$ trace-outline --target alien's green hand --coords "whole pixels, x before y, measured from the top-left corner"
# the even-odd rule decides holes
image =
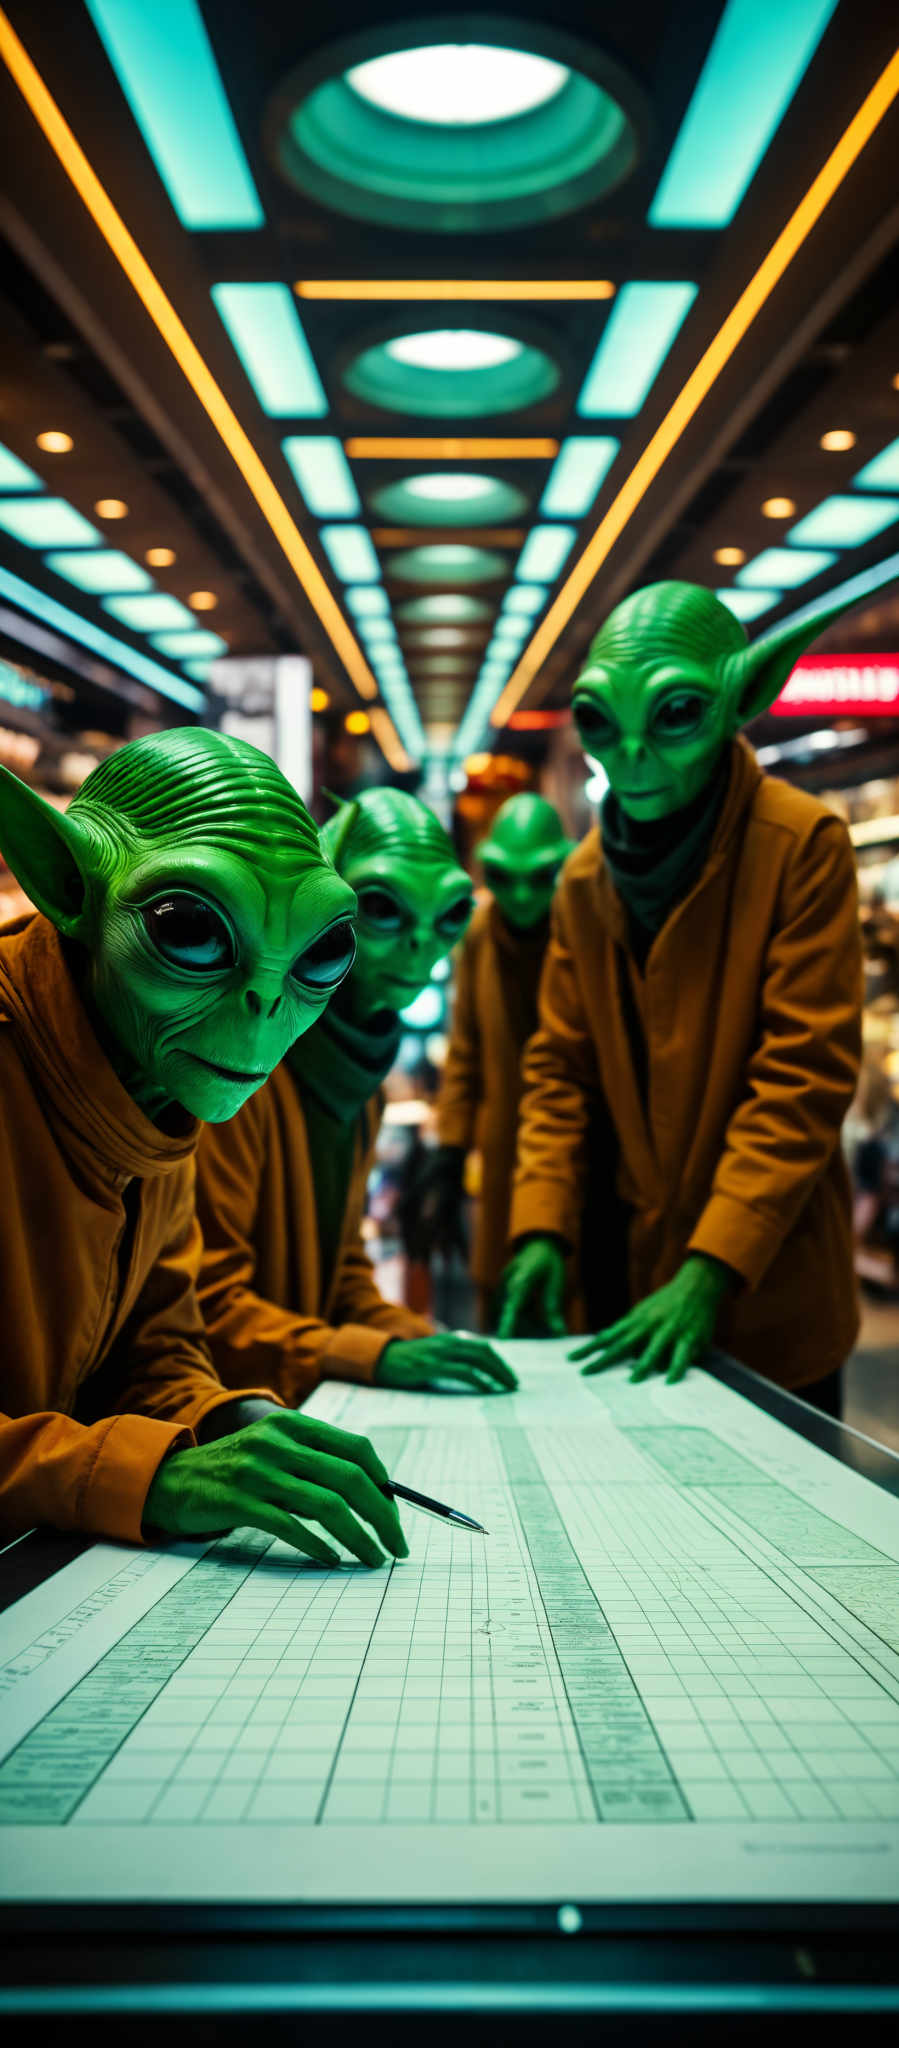
[[[483,1394],[513,1391],[518,1383],[515,1374],[486,1342],[452,1333],[441,1333],[429,1337],[406,1340],[391,1340],[380,1357],[375,1374],[376,1385],[393,1388],[426,1389],[445,1381],[457,1382],[460,1389]]]
[[[259,1528],[328,1565],[341,1562],[338,1553],[305,1526],[305,1521],[317,1522],[366,1565],[382,1565],[385,1556],[356,1515],[369,1522],[392,1557],[405,1557],[408,1552],[395,1504],[379,1490],[389,1476],[369,1441],[292,1411],[281,1410],[217,1442],[172,1454],[161,1464],[148,1493],[144,1514],[145,1529],[176,1536],[219,1534],[244,1526]]]
[[[632,1381],[644,1380],[654,1369],[666,1369],[667,1382],[677,1382],[712,1341],[720,1302],[735,1277],[728,1266],[700,1255],[690,1255],[670,1282],[656,1290],[620,1319],[570,1352],[572,1361],[589,1360],[582,1368],[586,1375],[638,1355],[638,1361],[630,1375]]]
[[[506,1267],[500,1281],[497,1332],[498,1337],[528,1336],[533,1337],[565,1335],[567,1327],[563,1310],[566,1260],[560,1240],[546,1236],[534,1236],[521,1246]]]

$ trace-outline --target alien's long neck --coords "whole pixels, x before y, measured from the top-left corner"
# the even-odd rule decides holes
[[[159,1126],[180,1108],[164,1090],[138,1067],[121,1043],[97,1002],[92,988],[89,957],[81,946],[69,945],[66,949],[68,961],[92,1029],[104,1054],[122,1086],[148,1120]]]

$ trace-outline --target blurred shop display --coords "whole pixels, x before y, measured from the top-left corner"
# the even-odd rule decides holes
[[[312,691],[312,666],[306,657],[299,655],[264,656],[221,659],[210,665],[208,684],[219,701],[217,722],[221,730],[248,741],[272,757],[306,803],[312,795],[313,777],[311,697]]]

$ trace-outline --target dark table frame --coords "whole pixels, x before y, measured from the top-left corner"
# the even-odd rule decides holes
[[[158,2047],[160,2027],[174,2032],[174,2047],[247,2042],[249,2026],[264,2026],[267,2044],[356,2041],[361,2027],[377,2027],[379,2040],[419,2042],[425,2027],[428,2048],[458,2043],[553,2042],[654,2043],[784,2042],[844,2043],[850,2018],[870,2014],[899,2039],[899,1900],[869,1905],[590,1905],[553,1899],[537,1905],[438,1907],[419,1904],[410,1872],[409,1898],[378,1906],[341,1907],[147,1904],[0,1907],[0,2021],[10,2043],[60,2022],[70,2048],[93,2048],[98,2039]],[[716,1352],[707,1367],[728,1385],[875,1484],[899,1497],[899,1455],[824,1415]],[[88,1547],[88,1541],[39,1530],[0,1552],[0,1607],[8,1606]]]

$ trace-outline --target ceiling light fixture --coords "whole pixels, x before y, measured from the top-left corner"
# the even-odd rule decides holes
[[[773,547],[764,550],[737,572],[737,584],[746,588],[773,587],[783,590],[794,587],[821,574],[836,563],[838,555],[824,549],[780,548]]]
[[[207,612],[216,608],[218,604],[218,598],[216,594],[208,590],[196,590],[187,597],[187,605],[195,612]]]
[[[0,491],[15,491],[44,490],[43,482],[32,469],[6,447],[0,444]]]
[[[491,716],[498,725],[518,703],[587,591],[591,588],[604,561],[732,355],[899,94],[899,50],[891,56],[800,201],[705,350],[603,516],[519,662]]]
[[[541,108],[561,91],[570,76],[568,68],[530,52],[486,44],[446,43],[401,50],[355,65],[344,74],[348,83],[361,98],[397,118],[443,126],[467,126],[503,122]]]
[[[405,481],[405,490],[414,497],[429,501],[472,501],[491,495],[494,488],[494,479],[487,477],[461,472],[443,474],[439,473],[410,478]]]
[[[563,442],[540,501],[539,510],[544,516],[569,518],[584,516],[590,509],[620,446],[618,440],[610,436],[571,436]]]
[[[216,283],[211,290],[213,302],[261,406],[270,417],[320,417],[328,412],[328,402],[289,287],[279,282]]]
[[[406,366],[442,373],[455,372],[465,373],[500,366],[512,361],[523,352],[523,344],[512,337],[464,327],[432,330],[398,337],[385,343],[385,352],[395,360]]]
[[[175,660],[180,660],[190,657],[217,657],[227,655],[228,649],[226,641],[220,636],[210,631],[194,630],[165,633],[153,636],[153,643],[159,651]]]
[[[96,515],[106,520],[118,520],[128,516],[129,508],[125,501],[115,498],[102,498],[95,503],[94,508]]]
[[[791,499],[784,496],[773,496],[762,502],[760,509],[764,517],[771,519],[782,519],[792,517],[796,511],[796,503]]]
[[[36,436],[36,445],[46,453],[63,453],[71,451],[74,445],[72,436],[61,430],[48,430],[40,433]]]
[[[60,497],[0,498],[0,528],[24,545],[38,547],[86,547],[101,543],[101,534],[77,510]]]
[[[370,719],[368,713],[358,708],[347,713],[344,720],[344,725],[347,732],[354,736],[361,736],[367,734],[370,730]]]
[[[345,451],[350,459],[399,460],[508,460],[513,459],[544,460],[554,458],[558,451],[558,441],[545,437],[517,438],[484,437],[464,439],[453,437],[435,438],[352,436],[345,441]]]
[[[321,518],[359,517],[361,509],[357,491],[339,438],[322,435],[295,435],[282,440],[282,450],[298,484],[308,509],[315,516]]]
[[[142,596],[112,596],[104,600],[104,608],[121,623],[138,633],[192,628],[193,623],[191,612],[171,593],[152,592]],[[190,651],[203,652],[202,648]]]
[[[875,538],[899,518],[899,497],[852,495],[847,493],[833,495],[825,499],[789,530],[786,539],[801,546],[845,547],[861,545]]]
[[[537,525],[533,527],[523,547],[516,566],[516,576],[522,582],[551,583],[559,574],[572,549],[577,536],[577,530],[572,525]]]
[[[352,524],[326,524],[319,529],[319,537],[335,572],[343,582],[355,584],[380,581],[380,569],[377,557],[370,535],[364,526]]]
[[[899,439],[895,439],[886,446],[853,477],[852,481],[855,486],[865,489],[899,489]]]
[[[50,553],[45,558],[46,566],[89,594],[139,593],[152,591],[152,580],[143,568],[124,553],[101,548],[80,548],[76,550]]]
[[[29,584],[9,571],[0,568],[0,596],[60,634],[87,648],[115,667],[133,676],[158,694],[195,712],[203,711],[206,700],[203,691],[184,681],[138,650],[122,642],[113,635]]]
[[[742,622],[749,622],[767,610],[780,603],[783,595],[781,591],[757,589],[752,590],[719,588],[714,591],[714,595]]]
[[[426,280],[298,280],[293,287],[297,295],[310,300],[383,301],[436,301],[453,303],[499,300],[522,301],[606,300],[615,296],[616,286],[611,280],[455,280],[442,278]]]
[[[331,699],[329,693],[323,688],[319,686],[312,686],[309,699],[310,709],[314,714],[321,713],[329,708]]]
[[[713,558],[716,563],[722,566],[740,566],[747,560],[746,551],[738,546],[724,545],[714,550]]]
[[[619,292],[600,339],[576,405],[580,417],[632,417],[640,410],[697,296],[698,286],[691,282],[630,282]]]
[[[851,429],[834,429],[826,432],[820,438],[819,445],[825,452],[840,452],[851,449],[856,444],[857,436]]]
[[[103,187],[8,19],[0,13],[0,54],[56,156],[231,455],[360,695],[375,696],[377,686],[339,607],[256,450],[172,304]]]
[[[149,548],[146,552],[144,558],[148,565],[155,568],[168,567],[173,565],[177,559],[175,551],[168,547],[159,546]]]

